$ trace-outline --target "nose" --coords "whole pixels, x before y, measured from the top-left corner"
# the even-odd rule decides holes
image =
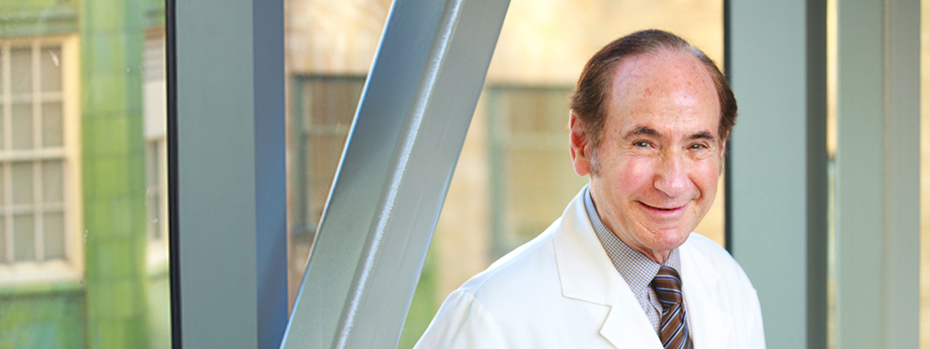
[[[672,198],[677,197],[685,192],[688,188],[689,182],[688,170],[684,160],[680,154],[668,154],[658,160],[655,170],[654,187],[659,191],[663,193],[668,197]]]

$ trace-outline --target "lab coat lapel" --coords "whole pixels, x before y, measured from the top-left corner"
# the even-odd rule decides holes
[[[695,349],[725,348],[729,339],[733,324],[733,317],[710,300],[718,299],[716,292],[720,276],[715,267],[698,254],[694,253],[686,242],[679,250],[681,255],[682,285],[685,302],[687,309],[693,344]]]
[[[613,266],[594,232],[585,210],[582,190],[566,209],[554,238],[555,254],[563,296],[569,298],[610,307],[609,313],[599,332],[606,339],[616,348],[627,348],[662,349],[661,344],[656,333],[629,287]]]
[[[617,302],[612,305],[608,316],[599,332],[604,337],[616,348],[633,348],[662,349],[661,343],[657,334],[637,301],[630,290],[627,288],[627,294],[621,297],[617,297]]]

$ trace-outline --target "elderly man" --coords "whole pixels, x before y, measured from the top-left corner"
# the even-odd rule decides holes
[[[679,37],[656,29],[634,33],[610,43],[593,56],[584,68],[571,99],[570,152],[576,174],[590,176],[590,182],[569,204],[561,217],[539,236],[505,256],[461,286],[448,297],[416,347],[420,348],[765,348],[761,314],[756,292],[742,269],[727,252],[708,239],[692,232],[713,203],[725,152],[726,141],[736,117],[736,103],[729,85],[711,59]]]

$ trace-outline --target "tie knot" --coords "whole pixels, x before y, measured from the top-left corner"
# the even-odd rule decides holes
[[[653,285],[657,297],[664,307],[668,307],[672,305],[681,303],[682,299],[680,274],[675,269],[667,266],[662,266],[653,280]]]

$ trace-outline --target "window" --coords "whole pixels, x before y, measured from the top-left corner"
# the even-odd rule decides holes
[[[289,256],[289,280],[291,301],[295,296],[304,272],[312,241],[328,197],[329,192],[366,78],[358,75],[298,75],[292,79],[292,111],[289,122],[289,167],[291,202],[288,210],[291,214]]]
[[[164,266],[168,260],[167,190],[166,91],[165,66],[165,34],[163,28],[149,30],[146,36],[143,60],[144,77],[143,92],[143,109],[146,167],[146,228],[148,239],[148,262],[150,267]]]
[[[312,236],[317,228],[343,148],[364,84],[364,76],[315,76],[297,78],[297,87],[294,95],[301,100],[292,120],[297,152],[294,169],[297,176],[295,180],[300,192],[304,194],[298,200],[300,208],[297,212],[297,220],[294,226],[295,235],[305,234]]]
[[[549,226],[587,181],[587,177],[577,176],[573,171],[567,151],[569,110],[568,105],[569,87],[526,86],[498,86],[488,87],[491,184],[492,250],[493,257],[499,257],[539,234]]]
[[[72,69],[74,53],[73,42],[62,38],[34,38],[21,40],[0,41],[0,59],[2,63],[0,91],[0,273],[20,272],[13,277],[4,277],[0,280],[9,281],[40,276],[30,272],[28,276],[22,269],[37,265],[62,267],[64,263],[78,255],[78,240],[73,232],[79,212],[74,187],[77,169],[73,168],[76,153],[74,136],[71,124],[75,121],[74,90],[68,78],[67,70]]]

